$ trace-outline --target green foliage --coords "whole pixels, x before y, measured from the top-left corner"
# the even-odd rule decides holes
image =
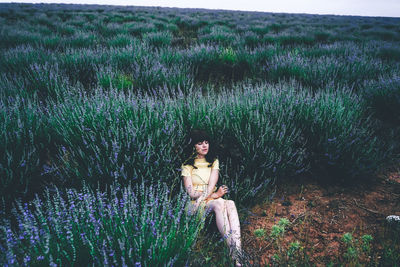
[[[56,50],[58,48],[62,46],[63,41],[64,40],[57,36],[53,37],[45,37],[42,39],[41,40],[41,45],[46,49]]]
[[[98,66],[97,62],[100,62],[101,59],[91,51],[80,50],[82,51],[76,54],[66,55],[60,58],[60,68],[65,74],[73,84],[79,82],[82,84],[85,89],[93,88],[93,87],[97,82],[97,70]]]
[[[301,129],[302,135],[307,141],[306,149],[311,152],[309,158],[312,169],[322,171],[326,176],[327,180],[331,174],[336,181],[341,177],[347,177],[346,179],[361,177],[369,173],[379,165],[382,164],[385,157],[385,149],[375,136],[372,120],[364,118],[364,111],[361,99],[347,90],[336,90],[330,90],[323,94],[317,93],[311,98],[301,101],[297,106],[295,120],[296,125]]]
[[[20,45],[32,45],[40,41],[40,35],[38,34],[34,34],[32,33],[19,30],[20,31],[14,31],[10,32],[6,30],[2,30],[4,31],[0,32],[0,37],[2,41],[0,43],[0,48],[11,48]]]
[[[261,229],[263,228],[254,230],[254,234],[257,238],[261,238],[265,236],[266,234],[266,233],[265,229]]]
[[[328,40],[330,36],[330,34],[326,32],[316,32],[315,34],[314,32],[314,37],[316,41],[323,42],[329,41]]]
[[[17,201],[17,208],[14,212],[14,220],[18,221],[18,229],[11,227],[10,222],[2,222],[0,240],[6,252],[1,254],[0,259],[1,264],[20,265],[24,264],[37,265],[50,265],[56,263],[62,265],[88,265],[92,264],[101,265],[111,263],[122,265],[162,266],[175,264],[182,265],[190,255],[191,249],[204,224],[204,219],[201,215],[193,216],[187,216],[185,210],[188,200],[185,192],[181,191],[173,201],[169,199],[168,186],[160,184],[154,187],[146,187],[142,184],[133,187],[129,186],[120,188],[117,184],[113,186],[107,191],[103,192],[99,190],[93,191],[90,187],[84,186],[82,190],[69,190],[63,191],[55,188],[55,194],[50,194],[48,190],[43,201],[37,195],[33,202],[23,204]]]
[[[198,38],[201,43],[217,44],[223,46],[230,46],[234,45],[237,38],[237,36],[231,32],[231,30],[225,26],[214,26],[210,29],[210,33],[204,35]]]
[[[201,46],[193,49],[192,53],[189,54],[188,59],[191,63],[195,73],[195,78],[200,81],[219,80],[242,80],[250,71],[251,65],[250,58],[246,57],[246,54],[240,51],[233,50],[233,48],[223,48],[205,47]]]
[[[350,233],[345,233],[342,238],[342,241],[346,244],[348,245],[351,244],[352,240],[353,242],[352,234]]]
[[[400,48],[395,46],[388,46],[386,47],[381,47],[377,53],[377,56],[382,59],[384,60],[391,61],[399,61],[400,59]]]
[[[364,235],[359,239],[354,239],[351,233],[345,233],[342,238],[342,240],[345,246],[345,252],[343,253],[344,261],[343,263],[348,264],[352,266],[358,266],[361,264],[371,263],[371,243],[374,238],[370,235]]]
[[[62,90],[65,90],[65,82],[59,74],[58,65],[54,65],[50,68],[49,64],[42,65],[36,64],[32,64],[23,69],[25,78],[23,81],[23,86],[31,96],[36,95],[40,98],[39,99],[44,101],[48,98],[58,99],[57,98]]]
[[[314,37],[308,36],[298,36],[292,35],[284,36],[285,35],[278,37],[277,42],[282,45],[285,46],[304,45],[310,45],[314,44],[315,40]]]
[[[283,24],[274,23],[270,25],[269,26],[269,27],[271,30],[272,31],[275,33],[277,33],[285,29],[286,27],[287,29],[287,25]]]
[[[107,89],[111,87],[116,88],[121,91],[127,89],[132,88],[133,84],[134,86],[134,81],[129,76],[121,74],[117,74],[116,76],[107,75],[107,74],[100,77],[99,82],[102,87]]]
[[[271,230],[270,237],[276,240],[277,239],[279,239],[283,237],[285,233],[286,228],[289,224],[289,220],[285,218],[281,218],[278,222],[278,223],[272,226]]]
[[[300,249],[301,248],[300,243],[299,241],[294,241],[296,242],[291,242],[288,249],[287,254],[287,255],[290,259],[295,257],[295,256],[298,252]]]
[[[263,35],[269,32],[271,28],[266,25],[257,25],[255,26],[250,28],[251,31],[260,35]]]
[[[363,97],[365,100],[367,106],[373,113],[376,117],[383,121],[390,122],[397,124],[400,123],[400,111],[398,107],[400,106],[400,79],[397,77],[390,79],[383,79],[377,82],[371,82],[366,84],[362,92]]]
[[[1,120],[0,151],[0,171],[1,193],[2,199],[8,205],[14,198],[22,196],[30,192],[37,192],[43,190],[43,186],[47,177],[40,179],[40,175],[43,170],[42,168],[45,163],[45,156],[46,148],[50,148],[48,132],[42,125],[46,125],[46,121],[37,105],[28,99],[16,95],[12,102],[7,105],[2,100],[0,103]]]
[[[148,33],[143,36],[143,39],[151,45],[155,47],[161,47],[170,45],[172,40],[172,34],[169,32],[155,32],[153,33]]]
[[[97,43],[97,39],[95,35],[87,33],[79,32],[76,33],[76,34],[65,39],[65,45],[66,47],[77,48],[85,48],[92,47]]]
[[[61,26],[58,26],[56,30],[57,30],[57,33],[63,36],[70,36],[74,35],[75,31],[74,27],[63,25],[59,25]]]
[[[251,32],[246,32],[243,36],[245,45],[249,46],[250,47],[254,47],[258,45],[260,41],[259,42],[259,37],[255,34]]]
[[[132,40],[131,38],[130,38],[126,35],[121,34],[119,35],[118,35],[109,40],[108,41],[109,46],[112,47],[125,47],[131,44]]]
[[[128,24],[125,26],[129,34],[133,35],[134,36],[142,36],[143,34],[156,31],[156,27],[152,24],[144,23],[138,22],[140,23],[136,23]]]

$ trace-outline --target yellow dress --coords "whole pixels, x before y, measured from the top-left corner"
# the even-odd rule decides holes
[[[208,167],[209,164],[204,157],[201,159],[194,159],[194,165],[198,168],[196,169],[190,165],[182,165],[182,171],[181,176],[191,177],[192,180],[193,190],[200,192],[204,192],[207,189],[210,177],[211,170],[215,169],[219,170],[219,162],[217,158],[214,162],[211,167]],[[206,203],[214,198],[206,198],[205,203]],[[213,192],[216,192],[216,187],[214,187]],[[192,200],[192,203],[195,203],[195,200]]]

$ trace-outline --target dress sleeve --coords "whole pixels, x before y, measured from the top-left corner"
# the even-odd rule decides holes
[[[182,171],[181,172],[181,176],[189,176],[190,178],[191,174],[191,166],[189,165],[182,165],[181,167]]]
[[[213,164],[211,168],[211,169],[215,169],[219,170],[219,161],[220,160],[216,159]]]

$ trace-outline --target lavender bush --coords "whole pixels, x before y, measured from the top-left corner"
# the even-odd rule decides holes
[[[190,255],[191,248],[204,224],[204,217],[200,214],[188,216],[185,210],[188,200],[186,192],[182,191],[171,200],[168,188],[165,184],[159,184],[155,186],[146,187],[141,185],[122,187],[115,185],[106,191],[93,191],[86,186],[80,191],[70,189],[65,191],[57,189],[53,194],[47,191],[44,198],[37,196],[32,202],[26,203],[17,202],[11,219],[17,223],[11,225],[11,220],[3,220],[1,225],[0,244],[1,253],[0,260],[2,266],[27,265],[31,266],[56,265],[86,265],[90,264],[101,265],[136,266],[182,266],[187,260]]]

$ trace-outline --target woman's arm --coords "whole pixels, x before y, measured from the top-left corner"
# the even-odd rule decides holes
[[[211,171],[210,178],[208,183],[207,190],[205,193],[205,198],[211,197],[216,198],[220,197],[215,194],[217,193],[213,193],[213,188],[214,190],[216,183],[217,185],[219,174],[219,170],[217,169],[212,169]]]
[[[185,188],[189,195],[192,199],[197,199],[204,193],[194,190],[193,191],[193,186],[191,177],[189,176],[183,176],[184,184]]]

